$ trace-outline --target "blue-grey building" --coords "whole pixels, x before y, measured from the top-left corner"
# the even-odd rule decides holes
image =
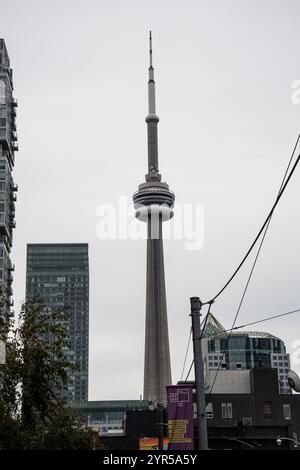
[[[14,165],[15,153],[18,149],[16,129],[16,112],[17,102],[13,96],[13,75],[8,54],[4,40],[0,38],[0,282],[1,296],[0,323],[6,323],[10,317],[14,315],[13,309],[12,288],[13,277],[12,273],[14,266],[11,261],[10,254],[12,245],[13,229],[16,225],[15,220],[15,206],[17,186],[14,183],[12,176]]]
[[[250,370],[254,368],[273,368],[278,370],[279,389],[280,393],[291,393],[291,389],[288,383],[288,373],[290,369],[290,357],[286,350],[284,342],[279,338],[269,333],[256,331],[238,331],[228,332],[224,328],[210,312],[204,333],[205,339],[203,342],[203,356],[205,372],[213,371],[217,369],[235,371]]]
[[[66,327],[70,340],[70,348],[64,352],[69,361],[75,363],[76,369],[70,375],[69,381],[63,392],[63,397],[69,401],[78,400],[88,400],[89,318],[89,267],[88,244],[27,244],[26,300],[38,295],[44,300],[45,307],[49,313],[53,310],[67,307],[69,311],[68,323]]]

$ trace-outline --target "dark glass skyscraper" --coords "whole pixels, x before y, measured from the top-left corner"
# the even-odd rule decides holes
[[[27,244],[26,300],[37,294],[44,299],[46,307],[49,311],[64,307],[69,307],[68,331],[70,338],[70,349],[66,351],[66,355],[70,361],[74,361],[76,369],[71,375],[68,385],[63,395],[68,401],[77,400],[88,400],[88,366],[89,324],[89,269],[88,244]]]
[[[13,305],[12,294],[12,283],[13,279],[12,274],[14,267],[11,262],[10,255],[12,244],[12,232],[15,227],[15,206],[17,186],[13,183],[12,173],[14,165],[14,157],[15,153],[18,149],[15,118],[17,102],[13,97],[13,87],[12,70],[10,67],[10,62],[4,40],[0,38],[0,286],[3,298],[0,313],[0,322],[5,323],[15,313],[10,309]]]

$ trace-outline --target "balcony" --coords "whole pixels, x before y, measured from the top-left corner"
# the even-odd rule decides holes
[[[12,143],[12,147],[13,151],[18,151],[19,150],[18,143],[13,141]]]
[[[17,98],[16,100],[13,96],[12,99],[12,107],[18,107],[18,103]]]
[[[13,190],[14,192],[18,192],[18,185],[16,184],[13,185]]]
[[[11,135],[12,142],[13,141],[17,141],[18,139],[17,132],[14,130]]]

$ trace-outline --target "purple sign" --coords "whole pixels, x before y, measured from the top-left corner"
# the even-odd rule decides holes
[[[193,435],[193,386],[189,384],[181,385],[167,386],[168,414],[169,445],[167,449],[174,450],[194,450]]]

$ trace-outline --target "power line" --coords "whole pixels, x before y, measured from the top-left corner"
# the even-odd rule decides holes
[[[209,306],[207,314],[205,318],[203,328],[202,327],[201,332],[200,341],[203,337],[203,336],[205,329],[208,319],[213,301],[209,303]]]
[[[185,381],[186,383],[188,379],[191,371],[194,364],[194,359],[193,359],[188,372],[186,377]]]
[[[282,182],[278,195],[273,206],[266,219],[246,254],[232,275],[226,283],[219,292],[215,295],[211,301],[213,301],[217,299],[229,285],[241,268],[245,262],[252,251],[258,240],[266,227],[269,223],[274,211],[278,204],[296,168],[298,164],[300,159],[300,155],[298,155],[297,159],[292,168],[288,177],[286,178],[287,173],[290,166],[295,153],[296,148],[298,144],[300,138],[300,134],[299,134],[291,156],[289,163]],[[287,180],[284,182],[285,178]]]
[[[219,361],[218,367],[216,371],[212,385],[208,394],[208,398],[205,405],[203,412],[204,413],[208,403],[213,391],[217,378],[219,372],[226,352],[228,351],[229,347],[229,342],[232,336],[232,334],[233,330],[258,323],[269,320],[272,318],[278,318],[276,317],[287,315],[300,311],[300,309],[297,310],[285,313],[280,315],[265,319],[255,322],[250,323],[247,325],[242,325],[244,326],[233,328],[235,327],[231,327],[231,329],[226,331],[231,331],[226,339],[226,346],[222,352],[222,356],[220,360]]]
[[[215,299],[220,296],[222,292],[226,289],[241,268],[252,251],[264,230],[265,230],[260,244],[245,287],[233,322],[228,339],[227,344],[228,344],[230,338],[236,322],[247,290],[257,261],[266,235],[268,230],[273,213],[287,186],[300,160],[300,155],[298,155],[297,159],[292,168],[288,177],[287,176],[290,167],[297,147],[300,139],[300,132],[295,144],[286,170],[275,202],[264,223],[249,249],[236,270],[223,287],[208,303],[210,308]],[[222,359],[220,362],[209,394],[211,394],[225,353],[227,348],[225,348],[222,355]],[[191,364],[187,375],[185,381],[187,381],[193,366],[194,359]],[[208,315],[207,314],[204,324],[206,326],[207,319]],[[204,327],[201,336],[202,337],[204,331]],[[204,408],[203,412],[205,412]]]
[[[203,323],[203,327],[201,329],[201,333],[200,340],[202,339],[205,329],[210,312],[211,306],[213,304],[213,300],[212,302],[209,302],[209,306],[208,311],[205,318]],[[185,382],[187,382],[189,376],[191,371],[194,364],[194,359],[193,359],[186,377]],[[182,374],[181,379],[182,381],[183,375],[183,374]],[[192,327],[191,329],[191,334],[192,332]],[[202,305],[204,305],[203,303]]]
[[[252,322],[242,325],[234,327],[233,330],[236,330],[250,326],[274,319],[285,316],[300,312],[300,308],[295,310],[280,314],[265,318]],[[213,335],[207,335],[202,338],[213,338],[221,335],[227,332],[231,331],[232,328],[228,329],[227,329]]]
[[[244,263],[254,247],[256,243],[263,231],[264,231],[263,236],[259,245],[253,264],[244,289],[238,307],[236,314],[233,321],[231,329],[229,335],[227,339],[227,345],[224,351],[223,351],[221,360],[219,361],[219,365],[216,373],[214,379],[212,386],[210,390],[209,395],[211,395],[227,348],[234,328],[249,285],[251,279],[260,253],[273,215],[274,211],[286,188],[298,164],[300,157],[299,155],[288,177],[287,176],[290,167],[300,138],[300,133],[299,133],[290,158],[280,186],[278,194],[275,202],[269,214],[257,236],[250,248],[237,269],[225,285],[214,298],[213,301],[222,293],[232,280],[235,276]],[[206,410],[204,408],[203,412]]]
[[[233,329],[231,328],[222,331],[213,335],[208,335],[202,336],[203,339],[210,338],[214,338],[218,336],[220,336],[232,330],[236,330],[250,326],[274,319],[300,312],[300,308],[298,309],[287,312],[281,314],[275,315],[265,318],[252,322],[234,327]],[[190,366],[189,371],[185,380],[185,382],[187,381],[193,366],[194,362],[194,360],[193,360]],[[224,351],[227,352],[228,348]]]
[[[190,330],[187,346],[184,360],[182,372],[181,377],[181,381],[183,378],[184,373],[187,357],[188,353],[190,344],[190,342],[192,334],[192,328],[191,326]]]

